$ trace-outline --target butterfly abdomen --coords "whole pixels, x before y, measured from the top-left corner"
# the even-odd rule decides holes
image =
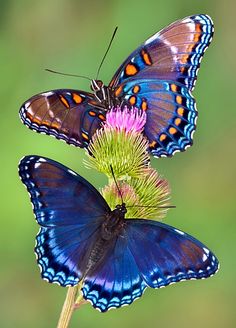
[[[88,261],[86,270],[85,271],[85,276],[88,272],[93,271],[93,270],[97,265],[102,258],[103,258],[107,248],[108,248],[109,242],[109,241],[102,238],[99,238],[95,243],[93,247],[92,248]]]
[[[108,215],[106,220],[101,227],[98,236],[99,236],[92,247],[87,264],[87,267],[85,271],[85,276],[90,273],[94,271],[102,262],[102,261],[107,255],[114,247],[116,243],[117,238],[123,229],[125,224],[124,215],[120,209],[116,209]]]

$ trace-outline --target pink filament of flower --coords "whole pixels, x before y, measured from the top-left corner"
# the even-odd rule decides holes
[[[117,106],[118,107],[113,107],[111,110],[107,112],[106,117],[106,121],[103,125],[108,128],[120,130],[124,130],[127,132],[141,132],[146,122],[146,113],[143,111],[133,106],[130,110],[127,106],[124,106],[121,110],[121,107]]]

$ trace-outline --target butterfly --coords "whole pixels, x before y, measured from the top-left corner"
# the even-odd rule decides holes
[[[135,299],[141,296],[147,287],[160,288],[179,281],[189,279],[203,279],[212,275],[218,270],[218,261],[213,253],[199,241],[182,231],[163,223],[146,219],[125,219],[126,207],[124,203],[117,205],[113,211],[99,192],[86,180],[70,169],[50,159],[38,156],[25,156],[19,164],[19,174],[30,195],[34,213],[40,228],[36,241],[35,251],[41,271],[42,278],[51,283],[57,283],[62,286],[73,286],[82,281],[82,292],[85,299],[90,301],[95,308],[103,312],[111,308],[117,308],[123,305],[131,304]]]
[[[175,22],[149,38],[126,59],[116,72],[108,86],[105,86],[101,80],[91,80],[91,87],[93,93],[78,90],[62,89],[45,92],[32,97],[23,104],[20,110],[20,117],[23,123],[33,130],[50,135],[63,140],[70,144],[80,147],[87,147],[93,135],[102,125],[106,118],[106,112],[111,108],[117,106],[135,106],[147,112],[147,119],[144,132],[149,141],[149,149],[152,155],[159,157],[171,156],[178,151],[183,151],[192,144],[192,137],[196,127],[197,112],[194,99],[191,93],[194,87],[200,63],[204,53],[211,41],[213,34],[213,24],[211,18],[206,15],[194,15]]]

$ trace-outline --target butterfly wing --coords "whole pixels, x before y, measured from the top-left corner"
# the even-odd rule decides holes
[[[114,243],[111,245],[110,250],[103,259],[103,260],[99,267],[94,271],[88,273],[84,280],[82,290],[84,298],[90,301],[97,310],[104,312],[112,308],[117,308],[121,306],[130,304],[137,298],[141,296],[146,286],[146,284],[142,278],[141,274],[133,256],[128,246],[128,239],[125,233],[121,236],[118,236]]]
[[[150,142],[150,150],[153,155],[159,157],[171,156],[177,151],[183,151],[192,144],[192,136],[196,126],[197,112],[195,106],[195,101],[191,93],[195,83],[199,66],[203,55],[206,49],[210,43],[213,35],[213,24],[209,16],[205,15],[198,15],[185,18],[174,23],[154,35],[131,54],[118,70],[114,76],[109,86],[113,89],[115,97],[119,99],[119,102],[140,108],[146,111],[147,115],[147,120],[144,132]]]
[[[218,261],[212,252],[204,245],[199,241],[191,236],[181,231],[163,223],[147,220],[132,220],[128,225],[127,231],[129,236],[129,247],[135,259],[143,278],[147,285],[153,288],[160,288],[179,281],[187,279],[199,279],[206,278],[214,274],[218,268]]]
[[[47,134],[63,140],[68,143],[80,147],[87,147],[95,131],[101,127],[101,122],[105,120],[105,112],[101,105],[97,103],[93,94],[76,90],[62,89],[42,93],[34,96],[25,102],[20,109],[20,117],[23,123],[33,130],[38,132]]]
[[[85,269],[86,254],[89,252],[99,233],[99,228],[103,221],[105,215],[111,211],[109,207],[103,198],[95,188],[84,179],[68,168],[52,160],[37,156],[27,156],[22,159],[19,165],[19,174],[30,195],[33,206],[34,213],[37,221],[41,227],[36,239],[36,245],[35,250],[42,277],[50,282],[56,282],[63,286],[70,285],[74,285],[78,283]]]
[[[93,306],[103,312],[113,307],[119,307],[123,305],[132,303],[136,298],[141,296],[144,290],[148,286],[154,288],[160,288],[179,281],[189,279],[201,279],[206,278],[214,274],[218,268],[218,261],[211,251],[199,241],[187,234],[163,223],[147,220],[133,220],[129,219],[124,230],[117,240],[113,250],[104,260],[100,268],[96,272],[85,278],[84,285],[82,290],[84,297],[92,302]]]
[[[135,79],[153,79],[166,80],[178,82],[186,86],[189,90],[193,89],[202,57],[210,43],[214,32],[213,23],[210,17],[206,15],[194,15],[175,22],[152,36],[129,56],[120,67],[115,74],[109,85],[112,89],[125,82]]]
[[[196,127],[197,112],[194,99],[190,91],[179,83],[172,83],[150,79],[148,80],[134,80],[124,85],[121,95],[127,104],[129,104],[145,110],[147,114],[147,120],[144,129],[144,133],[149,141],[149,149],[152,155],[159,157],[171,156],[177,151],[183,151],[192,144],[192,137]]]

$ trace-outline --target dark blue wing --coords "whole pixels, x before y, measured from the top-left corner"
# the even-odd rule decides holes
[[[94,307],[102,312],[104,312],[112,308],[117,308],[123,305],[131,304],[135,299],[140,297],[146,287],[146,284],[143,279],[140,271],[128,246],[128,236],[125,234],[118,237],[110,251],[104,259],[97,270],[85,277],[84,283],[82,288],[83,296],[92,303]]]
[[[218,261],[212,252],[204,245],[199,241],[191,236],[179,230],[165,224],[159,222],[147,220],[133,220],[128,222],[127,228],[127,232],[129,239],[129,248],[132,253],[138,267],[146,284],[151,287],[157,288],[186,279],[199,279],[206,278],[214,274],[218,268]]]
[[[149,148],[152,154],[153,155],[158,157],[171,156],[177,151],[183,151],[192,144],[192,137],[196,127],[197,112],[194,99],[190,91],[179,83],[171,83],[171,81],[163,81],[150,79],[148,80],[133,80],[123,86],[120,96],[122,98],[131,105],[145,110],[147,114],[147,120],[145,125],[144,132],[149,141]]]
[[[37,255],[37,261],[41,268],[42,277],[50,282],[57,282],[63,286],[76,284],[80,279],[85,268],[87,254],[96,240],[99,228],[103,221],[106,214],[110,213],[111,210],[103,198],[95,188],[84,179],[68,168],[52,160],[37,156],[27,156],[22,159],[19,165],[19,174],[29,193],[33,204],[35,217],[38,223],[42,226],[36,240],[36,244],[35,251]]]
[[[211,42],[214,30],[212,21],[210,17],[206,15],[194,15],[175,22],[165,28],[148,39],[127,58],[117,71],[111,81],[109,86],[113,88],[119,88],[120,84],[127,82],[133,79],[155,79],[171,81],[180,83],[185,86],[190,90],[193,89],[197,76],[198,68],[200,67],[200,63],[205,51]]]
[[[64,141],[68,143],[82,148],[87,147],[95,131],[101,127],[101,122],[105,120],[105,111],[96,100],[93,94],[81,91],[68,89],[59,89],[42,93],[34,96],[29,99],[21,106],[20,113],[20,117],[23,123],[36,132],[48,134]]]
[[[83,289],[82,289],[84,297],[92,302],[93,306],[103,312],[113,307],[119,307],[123,305],[132,303],[136,298],[141,296],[144,290],[148,286],[154,288],[163,287],[182,280],[191,279],[199,279],[206,278],[214,274],[218,268],[218,262],[216,258],[210,250],[200,242],[189,235],[172,227],[159,222],[147,220],[133,220],[129,219],[124,230],[117,240],[113,250],[104,260],[99,269],[91,275],[85,278]]]

